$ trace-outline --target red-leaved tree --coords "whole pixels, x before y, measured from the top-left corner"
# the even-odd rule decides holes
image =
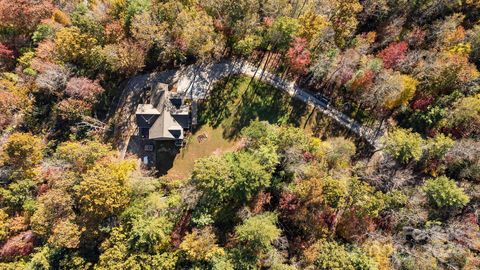
[[[0,58],[10,59],[14,58],[14,54],[13,50],[10,49],[5,45],[1,43],[0,44]]]
[[[0,69],[13,65],[14,61],[14,51],[5,45],[1,43],[0,44]]]
[[[6,259],[18,256],[24,256],[29,254],[33,251],[35,239],[35,236],[32,231],[25,231],[7,240],[5,244],[1,247],[0,252],[0,258]]]
[[[304,73],[311,61],[311,54],[308,48],[308,41],[304,38],[296,38],[290,45],[290,47],[287,52],[287,58],[290,68],[296,73]]]
[[[370,88],[373,84],[375,76],[375,72],[369,69],[368,69],[363,72],[357,75],[352,81],[350,87],[351,89],[356,91],[359,90],[366,90]]]
[[[426,95],[428,96],[424,96],[416,100],[412,103],[412,109],[417,110],[423,110],[427,108],[434,100],[433,96],[431,95]]]
[[[379,52],[377,56],[383,60],[384,67],[388,69],[390,68],[394,68],[398,65],[406,58],[406,54],[408,50],[408,46],[407,42],[403,41],[402,42],[392,43],[384,49],[383,50]]]

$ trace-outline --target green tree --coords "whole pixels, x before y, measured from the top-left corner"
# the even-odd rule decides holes
[[[213,156],[201,159],[196,161],[192,175],[192,182],[196,185],[199,190],[203,191],[202,197],[200,201],[201,205],[207,209],[209,214],[218,214],[226,207],[235,207],[245,203],[261,189],[270,186],[272,174],[274,170],[270,166],[276,166],[276,157],[274,153],[273,163],[271,158],[272,148],[267,152],[254,153],[243,151],[232,153],[228,153],[222,156]]]
[[[424,186],[424,190],[427,195],[430,204],[436,208],[440,209],[444,208],[449,209],[461,208],[465,206],[470,200],[468,196],[464,193],[463,189],[458,187],[454,180],[449,179],[445,176],[440,176],[440,177],[429,179],[425,182]]]
[[[96,270],[124,269],[126,268],[124,264],[127,259],[129,255],[127,236],[124,231],[122,227],[115,227],[112,231],[107,239],[101,244],[100,249],[101,252],[98,263],[94,266]]]
[[[428,157],[431,159],[441,159],[453,146],[455,142],[453,139],[442,134],[438,134],[433,138],[429,138],[426,142],[426,148],[428,153]]]
[[[235,184],[232,191],[234,196],[241,202],[247,201],[258,192],[261,187],[270,187],[271,174],[272,170],[263,165],[261,161],[256,156],[246,152],[239,152],[232,155],[232,165],[233,177]],[[271,163],[267,165],[276,165]]]
[[[96,14],[89,10],[88,6],[82,3],[77,5],[75,9],[71,14],[71,21],[72,25],[79,28],[81,32],[86,33],[90,35],[96,39],[99,43],[103,44],[105,37],[105,29],[100,21],[98,21],[99,18],[95,16]],[[95,7],[94,5],[91,6]]]
[[[123,26],[127,29],[129,29],[132,23],[133,18],[137,15],[150,10],[152,2],[147,0],[116,0],[112,2],[112,12],[114,16],[121,21]]]
[[[274,50],[278,50],[283,51],[287,50],[290,44],[294,39],[297,34],[298,36],[298,31],[300,27],[297,19],[292,18],[288,17],[279,17],[274,21],[272,25],[268,30],[266,36],[266,40],[269,46]]]
[[[25,268],[26,269],[30,270],[43,269],[51,269],[52,265],[52,260],[54,256],[58,255],[58,249],[47,247],[49,246],[44,246],[40,248],[39,248],[37,252],[33,254],[30,260],[27,264]]]
[[[305,251],[304,255],[306,259],[306,261],[316,269],[329,270],[333,270],[348,269],[353,270],[355,269],[348,252],[343,246],[334,241],[319,240]]]
[[[9,235],[8,218],[9,217],[7,213],[2,209],[0,209],[0,241],[4,241]]]
[[[174,225],[167,217],[163,216],[157,217],[138,217],[132,222],[132,226],[128,240],[133,250],[145,252],[151,254],[159,253],[166,250],[169,245],[171,240],[170,236]]]
[[[36,187],[38,183],[38,179],[26,177],[22,173],[22,177],[17,179],[9,184],[4,188],[0,188],[0,195],[2,198],[1,205],[9,208],[9,210],[18,211],[23,210],[27,210],[30,214],[33,206],[34,209],[35,202],[32,198]],[[16,173],[11,176],[18,177],[20,176]]]
[[[380,211],[384,209],[385,205],[384,194],[380,192],[375,190],[375,188],[368,184],[354,177],[351,180],[349,184],[349,200],[348,198],[349,203],[348,208],[355,209],[354,213],[360,217],[364,217],[366,216],[374,218],[378,216]]]
[[[353,248],[350,252],[350,259],[355,270],[378,270],[378,265],[374,259],[370,257],[366,254],[361,249],[357,248]]]
[[[208,197],[207,201],[212,200],[212,203],[220,202],[226,199],[230,195],[232,187],[234,186],[234,181],[230,163],[228,159],[220,156],[212,156],[200,159],[195,162],[194,168],[192,174],[192,181],[200,190],[204,191],[206,196]]]
[[[267,213],[262,214],[251,217],[247,219],[240,225],[235,228],[236,238],[237,236],[238,241],[244,244],[249,248],[255,251],[260,252],[264,252],[272,249],[272,242],[280,236],[281,231],[276,225],[277,219],[277,215],[268,211]]]
[[[404,129],[400,128],[396,128],[387,135],[381,139],[384,145],[384,150],[391,156],[400,162],[405,164],[412,160],[419,160],[422,154],[422,149],[424,142],[420,134]]]
[[[8,177],[8,183],[0,188],[0,195],[2,198],[1,205],[9,207],[13,210],[21,210],[22,207],[27,208],[31,205],[33,193],[38,183],[38,176],[39,172],[38,168],[43,159],[44,144],[40,138],[29,133],[12,133],[3,146],[0,155],[1,163],[11,168]]]
[[[262,40],[260,36],[253,34],[249,35],[247,35],[243,38],[236,42],[234,46],[234,50],[239,54],[243,56],[246,56],[251,55],[254,50],[261,45]]]
[[[326,205],[335,209],[342,209],[345,205],[348,193],[348,182],[346,178],[340,179],[335,179],[331,177],[326,177],[323,181],[322,195],[324,202]]]
[[[242,129],[241,134],[247,139],[247,143],[246,147],[249,149],[258,149],[260,146],[270,144],[274,144],[274,145],[278,144],[279,136],[279,128],[273,125],[272,125],[265,121],[260,121],[256,120],[251,122],[249,126]]]
[[[102,243],[100,247],[101,253],[98,262],[93,269],[97,270],[126,269],[131,269],[138,270],[143,269],[174,270],[177,260],[177,253],[172,251],[161,253],[148,253],[138,252],[130,249],[128,238],[128,234],[123,227],[115,227],[112,231],[109,238]]]
[[[61,270],[65,270],[71,268],[73,268],[79,270],[89,270],[93,268],[91,262],[86,261],[86,259],[82,257],[77,252],[73,253],[68,254],[61,259],[59,263],[60,264],[60,268]]]
[[[271,212],[267,212],[262,214],[251,217],[247,219],[240,225],[235,228],[235,232],[238,243],[235,249],[232,250],[233,261],[236,266],[235,269],[254,269],[263,264],[259,261],[268,253],[275,252],[272,242],[280,236],[281,230],[276,226],[277,220],[277,215]]]

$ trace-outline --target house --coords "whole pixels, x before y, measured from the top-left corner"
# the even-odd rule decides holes
[[[191,119],[190,106],[182,96],[170,91],[167,84],[158,83],[152,90],[150,94],[149,103],[139,105],[136,112],[136,120],[138,128],[138,134],[141,138],[156,141],[174,141],[176,146],[181,146],[183,142],[185,131],[191,128]]]

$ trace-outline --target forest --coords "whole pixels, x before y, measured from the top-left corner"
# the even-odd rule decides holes
[[[0,270],[82,269],[87,270],[127,269],[284,270],[381,270],[480,269],[480,0],[39,0],[0,0]],[[285,80],[322,99],[344,117],[376,133],[373,144],[333,121],[327,113],[302,113],[310,108],[263,81],[246,76],[230,76],[216,84],[209,96],[199,102],[199,132],[187,132],[186,145],[177,156],[168,176],[144,165],[135,154],[124,154],[116,131],[122,116],[118,108],[130,79],[196,65],[206,65],[221,61],[244,61],[262,70]]]

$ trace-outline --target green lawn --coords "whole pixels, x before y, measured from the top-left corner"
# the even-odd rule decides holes
[[[252,120],[259,119],[282,125],[291,125],[304,128],[307,132],[312,133],[317,125],[317,112],[303,103],[292,98],[286,93],[256,80],[251,81],[250,77],[238,76],[219,82],[212,91],[208,99],[202,105],[199,111],[199,126],[188,139],[186,145],[176,157],[172,167],[165,176],[169,179],[183,179],[188,178],[193,168],[194,161],[199,158],[222,152],[234,150],[239,139],[241,129],[249,124]],[[205,134],[207,138],[199,143],[198,136]]]

